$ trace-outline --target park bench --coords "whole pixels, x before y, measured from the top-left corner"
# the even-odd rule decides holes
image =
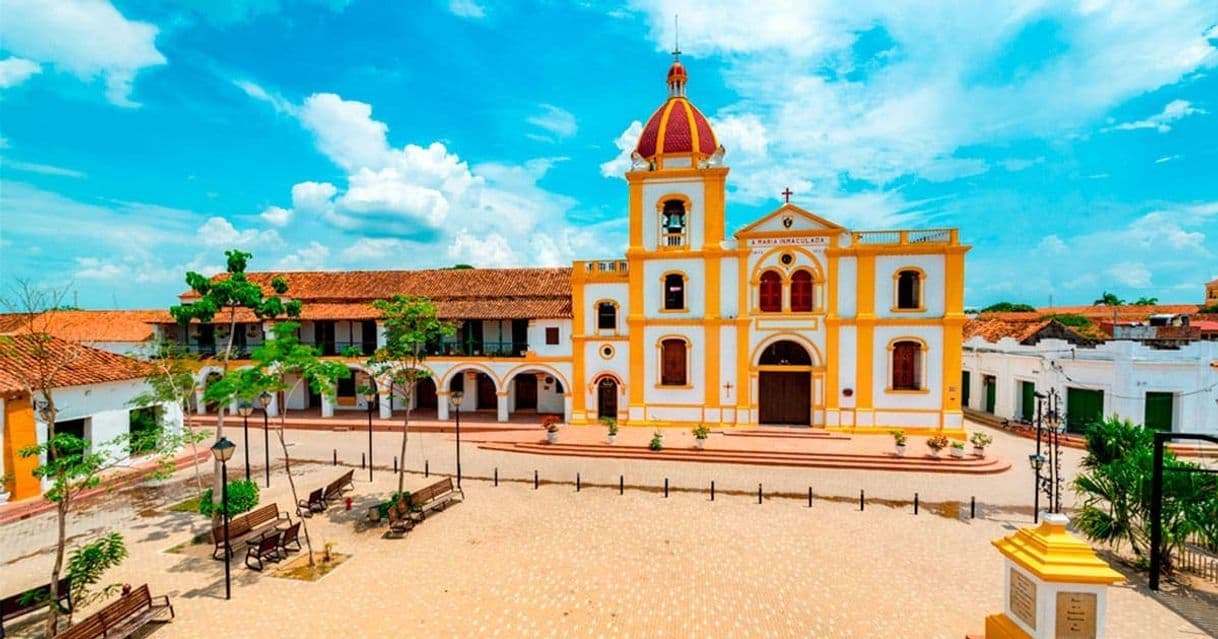
[[[310,491],[307,500],[298,500],[297,508],[298,516],[310,516],[314,513],[325,512],[327,505],[324,497],[325,493],[325,487]]]
[[[168,596],[152,597],[147,584],[145,584],[124,594],[95,613],[79,621],[66,630],[54,636],[58,639],[79,639],[128,637],[152,621],[166,622],[174,618],[174,611]],[[166,620],[162,614],[167,611],[170,617]]]
[[[247,540],[248,549],[245,560],[246,566],[252,569],[262,571],[264,566],[263,561],[277,562],[285,556],[280,553],[281,540],[283,535],[282,531],[275,531],[260,537]],[[257,560],[257,566],[251,565],[251,560]]]
[[[354,490],[353,476],[354,468],[347,471],[338,478],[331,482],[325,487],[323,497],[324,501],[328,504],[331,500],[340,499],[345,490]]]
[[[44,608],[50,596],[50,583],[26,591],[0,599],[0,639],[5,636],[2,623],[7,621]],[[71,612],[73,606],[70,594],[70,583],[66,577],[58,581],[58,604],[60,611],[66,614]]]
[[[299,540],[299,533],[301,526],[301,522],[297,521],[284,529],[279,537],[279,546],[282,556],[286,557],[289,552],[294,550],[296,551],[303,550]],[[289,544],[294,544],[296,548],[292,549],[288,548]]]
[[[443,510],[460,494],[462,501],[465,495],[455,488],[451,477],[447,477],[412,493],[410,497],[411,509],[420,513],[420,517],[425,517],[427,512],[433,510]]]
[[[213,526],[212,534],[215,545],[212,558],[219,559],[222,552],[228,554],[233,553],[231,540],[239,541],[263,537],[265,533],[278,528],[281,522],[286,521],[290,526],[291,522],[289,514],[285,511],[278,511],[277,504],[272,503],[241,515],[229,519],[229,540],[224,539],[224,528],[223,523]]]

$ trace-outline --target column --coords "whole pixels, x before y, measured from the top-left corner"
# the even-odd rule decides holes
[[[573,416],[573,392],[569,392],[564,395],[564,422],[570,424]]]
[[[196,388],[195,392],[196,414],[202,415],[207,413],[204,397],[204,388]]]
[[[497,391],[497,420],[500,422],[507,422],[509,418],[508,401],[508,395],[507,391]]]
[[[450,391],[437,391],[437,419],[441,421],[445,421],[449,419],[450,396]],[[465,401],[468,402],[470,398],[466,397]]]
[[[334,417],[334,407],[333,400],[326,394],[321,394],[321,414],[323,418]]]
[[[392,418],[391,394],[391,390],[378,390],[378,417],[382,419],[388,419]],[[386,388],[389,386],[378,383],[378,389]]]

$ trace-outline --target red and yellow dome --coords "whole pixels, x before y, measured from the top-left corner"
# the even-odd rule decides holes
[[[718,143],[707,119],[685,96],[685,86],[688,76],[684,67],[679,60],[673,63],[668,72],[669,99],[651,117],[644,127],[636,148],[636,154],[654,163],[657,156],[670,155],[680,155],[693,156],[694,161],[711,156],[718,147]]]

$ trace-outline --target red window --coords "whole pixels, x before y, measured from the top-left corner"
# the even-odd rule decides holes
[[[759,303],[761,312],[781,312],[782,300],[782,288],[781,279],[777,272],[768,270],[763,272],[760,278],[759,291]]]
[[[791,281],[790,302],[791,312],[811,312],[813,309],[813,282],[811,274],[807,271],[800,270],[794,273]]]
[[[661,385],[685,386],[687,382],[687,372],[686,343],[679,339],[668,339],[661,342]]]
[[[894,345],[892,355],[892,390],[920,390],[921,346],[918,342],[902,341]]]
[[[545,332],[545,343],[548,345],[555,345],[559,344],[559,327],[546,327]]]

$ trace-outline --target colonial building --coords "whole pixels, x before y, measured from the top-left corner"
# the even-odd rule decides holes
[[[790,203],[729,234],[725,198],[729,169],[710,123],[686,96],[687,71],[678,60],[667,72],[668,98],[643,127],[627,177],[629,193],[629,244],[623,259],[577,261],[571,269],[516,269],[254,274],[252,280],[265,283],[277,275],[288,281],[290,297],[304,301],[302,337],[334,356],[350,344],[371,351],[381,340],[372,300],[406,292],[436,299],[442,316],[459,324],[458,337],[436,346],[425,364],[434,375],[414,400],[446,419],[449,393],[460,386],[475,409],[495,410],[502,421],[520,411],[558,412],[574,424],[612,417],[630,425],[703,423],[730,426],[784,424],[867,431],[897,428],[962,433],[960,373],[965,247],[955,229],[854,231]],[[364,407],[356,379],[341,386],[336,400],[302,394],[288,398],[289,407],[320,407],[323,414]],[[227,337],[211,326],[194,325],[178,337],[212,351]],[[266,329],[250,316],[235,335],[241,349],[255,345]],[[400,398],[379,401],[381,414],[388,415]]]

